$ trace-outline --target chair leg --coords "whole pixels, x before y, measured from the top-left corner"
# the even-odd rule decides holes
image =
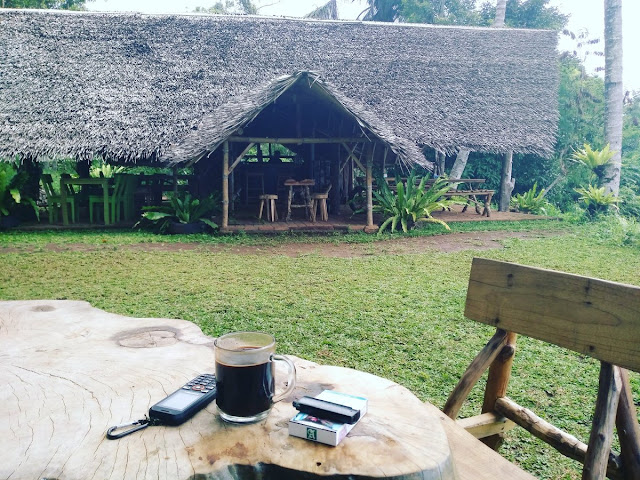
[[[263,209],[265,205],[265,200],[263,199],[261,199],[259,209],[259,213],[258,218],[261,219],[262,219]]]
[[[275,222],[277,219],[277,212],[275,203],[275,199],[271,199],[269,200],[270,210],[269,214],[270,213],[269,217],[271,222]]]
[[[310,212],[310,220],[311,222],[315,222],[316,220],[316,216],[317,200],[313,199],[311,199]]]

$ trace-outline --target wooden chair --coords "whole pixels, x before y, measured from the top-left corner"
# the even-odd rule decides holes
[[[267,209],[266,210],[266,216],[269,221],[274,222],[278,220],[277,208],[276,207],[276,202],[278,199],[278,195],[270,194],[263,194],[259,196],[260,202],[258,219],[262,219],[263,210]]]
[[[116,175],[114,178],[114,183],[113,188],[109,196],[109,208],[111,219],[111,223],[116,223],[120,221],[121,215],[121,210],[125,204],[124,192],[127,185],[127,175]],[[93,212],[96,205],[104,205],[104,198],[103,193],[99,195],[89,195],[89,207],[90,223],[94,223]]]
[[[50,224],[58,221],[58,208],[63,208],[62,203],[61,205],[62,199],[61,195],[56,193],[53,187],[53,180],[51,174],[41,174],[41,181],[47,200],[47,207]],[[71,220],[74,224],[78,219],[77,213],[75,192],[70,186],[67,186],[69,189],[66,201],[67,205],[64,206],[64,208],[70,208],[71,214]]]
[[[125,185],[122,194],[122,206],[124,215],[124,219],[127,221],[133,220],[135,213],[135,202],[134,198],[135,192],[138,186],[138,178],[134,175],[126,174],[128,175],[123,175],[125,178]]]
[[[329,193],[333,185],[329,184],[324,190],[318,193],[311,193],[311,221],[315,223],[317,216],[317,209],[320,208],[320,217],[322,221],[328,221],[328,209],[327,202]]]
[[[640,431],[626,369],[640,372],[640,288],[576,275],[484,259],[475,258],[472,265],[465,310],[466,318],[498,327],[496,333],[473,361],[446,402],[443,412],[454,420],[470,390],[488,367],[489,371],[481,415],[457,422],[489,445],[499,446],[503,432],[518,424],[565,455],[584,464],[582,479],[640,479]],[[601,365],[598,391],[590,437],[587,445],[557,428],[507,397],[506,393],[516,346],[516,334],[521,334],[551,343],[600,360]],[[621,448],[620,455],[611,451],[614,424],[617,428]]]

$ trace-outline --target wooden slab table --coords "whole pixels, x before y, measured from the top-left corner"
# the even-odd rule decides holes
[[[125,317],[95,309],[84,301],[0,301],[0,390],[2,437],[0,441],[0,478],[32,479],[36,478],[81,479],[176,479],[201,478],[221,479],[354,478],[435,479],[450,480],[458,478],[440,412],[394,382],[362,372],[334,366],[323,366],[294,357],[299,382],[292,396],[277,404],[265,421],[249,426],[236,426],[223,423],[216,414],[215,402],[180,427],[155,426],[115,441],[104,438],[109,426],[143,418],[149,407],[198,374],[214,371],[213,339],[204,335],[196,325],[182,320]],[[296,412],[290,402],[297,397],[317,394],[325,388],[369,397],[369,411],[337,448],[327,446],[288,436],[288,421]],[[463,469],[470,461],[462,460]]]
[[[287,222],[291,220],[291,212],[293,208],[305,208],[307,218],[311,219],[312,217],[311,209],[312,205],[311,200],[310,187],[315,186],[315,182],[313,179],[297,180],[289,179],[284,182],[284,185],[289,187],[287,205],[287,213],[286,220]],[[303,203],[299,204],[292,204],[293,200],[296,193],[297,193],[302,197]]]

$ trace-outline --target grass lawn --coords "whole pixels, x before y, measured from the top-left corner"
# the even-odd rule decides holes
[[[434,249],[415,254],[387,253],[346,258],[328,257],[319,253],[293,257],[269,254],[270,246],[288,242],[317,242],[321,252],[323,243],[366,243],[390,238],[358,235],[319,237],[163,237],[137,232],[0,232],[0,299],[81,299],[101,309],[129,316],[182,318],[197,323],[207,335],[215,336],[234,330],[262,330],[275,334],[281,351],[321,363],[351,367],[392,379],[440,408],[470,361],[493,333],[493,329],[465,319],[462,312],[472,257],[478,256],[561,270],[625,283],[640,284],[640,248],[624,245],[611,222],[582,226],[565,226],[558,222],[476,223],[472,225],[452,224],[452,230],[497,229],[562,229],[562,234],[532,239],[503,239],[503,249],[469,250],[447,253]],[[519,341],[509,395],[522,405],[527,407],[586,442],[597,391],[598,365],[582,356],[522,337]],[[579,466],[520,429],[510,431],[501,453],[540,478],[580,479]],[[212,251],[209,246],[218,243],[261,246],[257,254]],[[461,416],[479,414],[483,381],[474,390]],[[635,399],[640,397],[638,376],[632,376]],[[171,243],[173,248],[144,248],[150,244]],[[179,248],[183,241],[196,242],[195,248]],[[423,234],[442,232],[435,227]]]

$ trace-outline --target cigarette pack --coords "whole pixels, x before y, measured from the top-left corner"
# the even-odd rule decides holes
[[[289,434],[298,437],[312,441],[333,446],[337,446],[347,434],[360,420],[366,414],[367,408],[367,398],[350,395],[330,390],[325,390],[320,394],[315,397],[315,398],[350,407],[360,411],[360,419],[354,424],[350,424],[338,423],[319,418],[300,412],[293,417],[289,422]]]

